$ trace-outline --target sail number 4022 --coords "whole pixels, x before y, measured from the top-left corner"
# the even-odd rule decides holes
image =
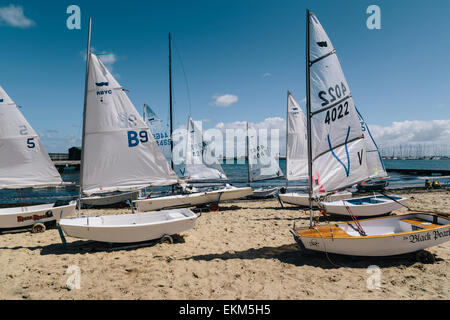
[[[346,96],[347,89],[344,84],[344,83],[341,82],[340,86],[339,84],[335,86],[328,89],[328,93],[325,91],[320,91],[318,94],[319,98],[323,101],[322,106],[326,106],[331,103],[335,102],[336,100]],[[329,95],[330,97],[326,96]]]
[[[343,118],[344,116],[349,114],[348,106],[348,102],[346,101],[345,103],[341,104],[340,105],[329,110],[328,109],[325,118],[325,123],[328,124],[331,122],[335,121],[335,120]]]

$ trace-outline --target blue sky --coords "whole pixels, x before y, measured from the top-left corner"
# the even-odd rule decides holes
[[[0,52],[0,83],[16,103],[24,107],[22,111],[30,123],[41,136],[48,152],[65,152],[69,146],[80,143],[85,71],[84,53],[86,49],[88,16],[93,18],[92,45],[96,51],[112,53],[109,64],[122,86],[130,90],[129,96],[141,113],[143,103],[149,104],[164,121],[168,118],[168,32],[173,33],[173,74],[175,126],[186,124],[188,115],[198,120],[207,120],[203,127],[215,127],[219,122],[228,123],[247,120],[259,124],[270,118],[286,118],[286,91],[290,90],[300,102],[305,96],[305,9],[310,8],[319,18],[336,49],[356,104],[380,139],[390,139],[406,143],[425,136],[428,141],[444,142],[450,134],[447,128],[450,124],[450,67],[449,58],[450,2],[446,0],[422,1],[345,0],[341,1],[249,1],[143,1],[130,0],[126,1],[1,1],[0,9],[11,6],[22,8],[29,25],[13,26],[7,16],[0,15],[0,30],[3,48]],[[74,3],[81,8],[82,30],[68,30],[66,26],[66,8]],[[381,30],[368,30],[366,8],[373,3],[381,7]],[[214,105],[215,99],[226,94],[238,100],[227,106]],[[410,140],[407,135],[412,129],[418,130]],[[234,101],[223,97],[223,104]],[[428,134],[421,135],[422,125]]]

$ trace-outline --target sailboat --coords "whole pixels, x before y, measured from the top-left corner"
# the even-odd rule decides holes
[[[204,146],[203,143],[202,133],[189,116],[188,122],[186,155],[184,171],[180,172],[184,179],[182,183],[179,184],[185,192],[181,194],[174,194],[166,196],[140,198],[137,200],[133,201],[133,207],[138,211],[159,210],[169,208],[176,208],[189,207],[206,204],[217,203],[223,200],[229,200],[242,198],[250,195],[253,193],[251,188],[238,188],[227,184],[226,186],[215,190],[210,190],[198,192],[195,187],[188,186],[187,182],[211,180],[221,180],[225,181],[227,178],[220,165],[217,161],[209,157],[211,165],[205,163],[203,157]],[[173,133],[172,106],[172,83],[171,60],[171,36],[169,32],[169,83],[170,105],[170,136],[171,138]],[[170,139],[171,169],[174,169],[173,156],[173,140]]]
[[[321,203],[327,213],[331,214],[346,215],[350,215],[347,206],[354,216],[375,216],[388,214],[395,210],[400,209],[406,205],[408,199],[397,195],[374,195],[370,196],[356,197],[343,201],[325,201]],[[358,186],[369,181],[386,181],[384,180],[376,180],[387,177],[387,173],[380,153],[377,145],[373,137],[367,124],[358,109],[354,107],[360,121],[366,147],[366,159],[370,175],[370,178],[359,183]],[[376,191],[375,182],[372,185],[371,191]]]
[[[249,128],[249,124],[247,121],[246,125],[247,137],[248,179],[249,183],[253,182],[270,180],[271,179],[278,179],[284,177],[283,173],[279,165],[277,160],[268,146],[261,136],[257,134],[256,128]],[[253,195],[249,197],[259,199],[273,197],[279,192],[279,187],[263,187],[259,188],[253,189]]]
[[[149,186],[163,186],[177,183],[177,177],[157,145],[150,131],[121,86],[95,54],[90,51],[91,26],[90,18],[87,56],[86,79],[83,120],[83,136],[80,175],[80,185],[79,200],[83,193],[88,194],[102,192],[134,190]],[[190,209],[168,211],[150,212],[94,217],[89,216],[81,217],[80,210],[77,218],[61,219],[59,225],[66,235],[76,238],[115,243],[129,243],[146,241],[181,232],[193,228],[197,217]]]
[[[308,175],[315,177],[309,180],[309,199],[361,182],[371,176],[366,156],[366,147],[362,131],[349,87],[346,81],[334,48],[316,16],[307,9],[306,81],[307,106]],[[317,226],[313,224],[312,202],[310,199],[310,226],[306,228],[293,228],[291,232],[300,248],[330,253],[359,256],[388,256],[415,252],[450,240],[450,220],[447,216],[422,212],[368,219],[359,221],[355,216],[351,215],[352,209],[346,208],[354,221]]]
[[[0,86],[0,152],[1,156],[0,165],[0,189],[23,189],[62,186],[63,182],[60,175],[54,165],[36,133],[21,113],[18,106],[7,94],[4,89]],[[57,202],[53,203],[0,209],[0,229],[33,228],[33,231],[45,231],[45,224],[75,213],[76,202],[72,201],[67,205],[59,206]]]
[[[149,127],[150,131],[151,131],[154,138],[167,160],[170,161],[171,159],[171,153],[170,134],[168,130],[167,126],[164,125],[163,120],[160,119],[152,108],[146,104],[144,104],[143,118],[146,123]]]
[[[307,123],[304,112],[292,94],[288,90],[287,97],[287,117],[286,140],[286,188],[287,190],[289,181],[305,180],[308,179],[308,165],[307,142],[306,130],[307,128]],[[285,203],[301,206],[309,206],[309,194],[296,192],[279,193],[280,200]],[[328,195],[326,198],[333,201],[336,200],[348,199],[352,197],[352,192],[344,191],[335,192]],[[319,203],[313,199],[313,205],[317,206]]]
[[[202,132],[190,116],[188,120],[184,167],[180,170],[185,183],[211,181],[227,181],[227,177],[217,159],[207,147],[204,141]],[[133,204],[138,211],[158,210],[166,208],[195,206],[204,204],[219,203],[219,201],[237,199],[252,195],[252,188],[248,187],[243,187],[239,188],[226,184],[225,186],[214,190],[209,190],[197,192],[144,199],[133,201]]]

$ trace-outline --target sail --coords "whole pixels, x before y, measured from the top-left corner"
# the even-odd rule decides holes
[[[152,109],[152,108],[145,104],[144,107],[144,120],[148,126],[157,144],[168,161],[171,161],[171,152],[170,135],[170,131],[168,127],[156,114]]]
[[[136,189],[148,186],[170,185],[177,183],[177,178],[152,136],[149,129],[120,85],[95,54],[90,54],[90,60],[88,78],[88,88],[85,115],[84,146],[82,164],[82,191],[86,194],[108,192],[118,190],[122,191]]]
[[[357,113],[361,124],[361,128],[364,135],[365,142],[366,148],[366,153],[367,165],[369,169],[370,174],[371,174],[370,178],[376,178],[387,177],[387,173],[383,162],[381,154],[377,145],[373,137],[367,124],[362,116],[356,107],[355,108]]]
[[[271,150],[269,149],[267,135],[265,139],[260,135],[258,135],[256,129],[250,128],[247,122],[248,150],[249,181],[251,182],[278,178],[283,177],[283,173],[279,166],[276,156],[272,154]]]
[[[307,140],[307,124],[305,115],[300,106],[295,99],[292,94],[288,93],[287,135],[287,143],[286,154],[287,158],[286,162],[287,168],[287,180],[299,180],[308,178],[308,163]]]
[[[310,95],[312,162],[313,194],[318,195],[333,191],[350,186],[370,177],[366,161],[366,152],[364,138],[351,93],[337,57],[336,52],[331,42],[317,18],[314,14],[309,14],[310,36],[309,68],[310,76]]]
[[[0,188],[15,189],[48,186],[53,186],[62,184],[62,180],[40,140],[37,134],[29,124],[20,111],[18,107],[7,94],[1,86],[0,88]]]
[[[227,178],[216,157],[211,153],[210,146],[203,141],[202,131],[190,117],[188,121],[187,138],[187,143],[185,165],[184,175],[190,180],[226,180]]]

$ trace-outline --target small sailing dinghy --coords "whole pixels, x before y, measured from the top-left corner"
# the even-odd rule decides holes
[[[62,179],[36,133],[24,117],[19,108],[0,86],[0,152],[1,156],[0,167],[0,189],[19,189],[53,187],[64,185]],[[53,203],[0,209],[0,229],[12,229],[29,228],[35,226],[34,230],[45,230],[45,224],[75,213],[76,202],[74,201],[66,205],[58,205],[57,202]]]
[[[308,165],[307,142],[306,132],[307,124],[305,116],[300,106],[292,94],[288,90],[287,97],[287,122],[286,167],[286,188],[287,190],[289,181],[308,180]],[[289,192],[281,193],[279,195],[280,200],[284,203],[302,206],[309,206],[309,193]],[[352,193],[348,191],[338,191],[327,196],[327,199],[332,201],[339,200],[348,199],[352,197]],[[316,206],[320,203],[313,199],[313,205]]]
[[[91,24],[90,18],[87,57],[85,100],[83,118],[83,143],[80,172],[80,199],[83,192],[87,194],[102,192],[134,190],[149,186],[171,185],[177,183],[177,178],[155,141],[149,129],[120,85],[95,54],[90,52]],[[94,217],[88,216],[66,219],[61,219],[59,224],[63,232],[70,237],[116,243],[131,243],[151,240],[188,230],[193,228],[197,217],[192,211],[186,209],[160,212],[144,212],[137,214],[117,215]]]
[[[261,134],[258,134],[255,128],[249,128],[249,124],[248,121],[246,126],[247,132],[247,147],[248,179],[249,183],[274,179],[284,178],[284,176],[282,171],[275,156],[269,148],[268,145],[267,137]],[[273,197],[278,194],[280,188],[276,187],[262,187],[260,188],[253,189],[253,194],[249,198],[263,199]]]
[[[202,132],[192,119],[189,117],[187,135],[187,147],[184,168],[180,169],[184,182],[219,181],[227,181],[227,177],[218,161],[205,147],[202,136]],[[139,211],[157,210],[178,207],[198,206],[204,204],[218,203],[222,201],[242,198],[253,194],[251,187],[238,188],[228,184],[218,189],[198,192],[145,199],[140,199],[133,202],[135,208]]]
[[[308,140],[308,172],[317,178],[310,182],[310,197],[325,193],[358,183],[370,177],[371,173],[367,165],[364,138],[350,91],[334,49],[328,37],[315,15],[307,10],[307,43],[306,64]],[[418,213],[361,220],[352,215],[353,222],[346,222],[321,226],[315,226],[313,222],[312,204],[310,210],[310,228],[294,228],[290,231],[301,248],[330,253],[359,256],[388,256],[415,252],[450,240],[450,218],[422,213]],[[350,214],[354,209],[347,207]]]
[[[384,196],[372,195],[374,196],[355,197],[350,200],[343,201],[329,200],[321,203],[327,213],[331,214],[346,215],[350,215],[348,208],[350,208],[354,216],[375,216],[388,214],[393,211],[401,208],[406,205],[407,198],[394,195]],[[361,126],[366,147],[366,160],[370,175],[370,179],[365,180],[356,185],[358,190],[363,189],[384,192],[384,185],[388,182],[385,180],[380,180],[387,177],[387,173],[378,147],[374,139],[366,122],[356,107],[355,107]]]

